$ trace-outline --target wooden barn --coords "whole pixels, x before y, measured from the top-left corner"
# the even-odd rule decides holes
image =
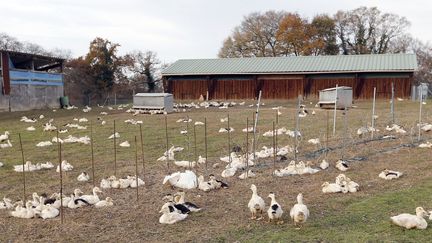
[[[376,54],[374,55],[352,55],[318,56],[271,57],[243,58],[199,59],[185,59],[176,61],[162,72],[165,92],[172,93],[175,99],[198,99],[201,95],[205,97],[208,91],[209,99],[255,99],[261,89],[263,99],[292,99],[302,95],[308,98],[314,98],[318,96],[320,90],[336,86],[352,86],[354,99],[367,99],[373,97],[373,88],[377,87],[377,98],[390,98],[392,83],[394,83],[396,97],[409,97],[413,80],[413,73],[418,68],[415,54]]]

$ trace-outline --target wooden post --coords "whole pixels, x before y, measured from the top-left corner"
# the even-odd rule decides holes
[[[193,128],[194,142],[194,156],[196,164],[195,167],[195,174],[197,174],[198,161],[197,148],[196,130],[196,126],[194,124]],[[198,185],[198,182],[197,183]]]
[[[19,135],[20,146],[22,159],[23,178],[23,200],[22,198],[24,205],[26,201],[26,185],[25,168],[25,160],[23,148],[22,143],[21,135],[19,132],[18,136]]]
[[[329,110],[327,110],[326,115],[327,120],[326,127],[326,147],[325,158],[327,158],[328,152],[328,145],[329,129]]]
[[[273,127],[272,125],[273,129],[273,171],[275,171],[276,165],[276,144],[275,139],[276,135],[275,126],[275,122],[273,121],[272,123]]]
[[[116,93],[114,93],[114,105],[117,105]]]
[[[189,115],[187,115],[186,130],[187,134],[186,132],[187,140],[187,150],[189,157],[190,155],[190,143],[189,128]]]
[[[95,171],[94,164],[94,149],[93,138],[94,140],[93,134],[92,121],[90,121],[90,138],[91,152],[91,156],[92,172],[92,177],[93,187],[97,186],[96,185]],[[57,141],[59,142],[58,139]]]
[[[336,84],[335,95],[336,95],[335,98],[334,114],[333,119],[333,136],[335,136],[336,128],[336,112],[337,108],[338,96],[338,84]]]
[[[165,128],[166,134],[165,132],[166,138],[166,157],[167,169],[170,174],[170,168],[168,156],[169,152],[168,154],[169,147],[168,136],[168,130],[167,119],[167,115],[165,115]]]
[[[418,128],[419,126],[418,133],[418,141],[422,140],[421,139],[421,130],[422,114],[422,108],[423,96],[422,98],[423,94],[423,87],[420,93],[419,104],[420,108],[419,106],[419,119]]]
[[[59,132],[57,128],[57,134],[58,152],[59,165],[60,181],[60,209],[61,223],[63,224],[64,219],[63,204],[63,184],[62,167],[62,158],[61,147],[61,143],[59,140]]]
[[[279,109],[277,109],[276,112],[276,118],[275,116],[276,120],[275,118],[276,122],[276,126],[277,125],[279,121],[278,117],[279,117],[278,111],[279,113]]]
[[[258,121],[259,113],[260,104],[262,93],[261,89],[259,92],[258,98],[257,109],[255,113],[254,122],[253,133],[253,151],[254,161],[256,165],[256,160],[255,162],[256,157],[255,153],[256,149],[256,129]]]
[[[344,136],[343,145],[342,160],[343,160],[345,156],[347,143],[348,137],[348,127],[347,123],[348,125],[347,118],[348,114],[347,112],[347,108],[345,105],[344,110]]]
[[[143,170],[142,174],[143,176],[143,180],[145,180],[145,165],[144,150],[143,137],[142,128],[142,124],[139,124],[140,128],[140,136],[141,148],[141,152],[142,162]]]
[[[374,136],[374,130],[375,120],[374,115],[375,117],[375,110],[376,94],[376,87],[374,87],[373,96],[373,100],[372,115],[371,126],[372,128],[371,135],[372,140]]]
[[[392,82],[391,91],[392,92],[391,99],[391,112],[392,120],[392,124],[395,124],[395,120],[394,107],[394,95],[395,91],[394,86],[394,82]]]
[[[113,132],[114,136],[113,140],[114,142],[113,141],[114,149],[114,174],[117,178],[117,159],[116,142],[116,121],[114,120]]]
[[[246,172],[246,177],[248,177],[249,165],[249,150],[248,141],[249,137],[248,132],[249,134],[248,127],[249,125],[248,118],[247,116],[246,129],[247,127],[246,138],[246,169],[247,167]]]
[[[255,152],[256,146],[255,148],[255,143],[254,139],[255,135],[253,135],[252,142],[252,144],[253,160],[256,165],[256,157]],[[252,125],[256,124],[255,123],[255,112],[252,116],[252,123],[253,123]],[[255,130],[254,129],[255,129],[253,126],[253,133],[255,134]]]
[[[231,145],[230,130],[230,120],[229,113],[227,117],[228,121],[227,120],[228,128],[228,150],[229,162],[231,165],[232,160],[231,162],[231,147],[230,143]]]
[[[276,121],[276,123],[275,130],[276,128],[275,133],[275,146],[276,152],[277,154],[278,142],[278,124]]]
[[[205,125],[204,129],[205,143],[205,157],[206,161],[205,162],[205,167],[206,177],[208,172],[207,169],[208,155],[207,150],[208,152],[207,148],[208,150],[207,145],[208,147],[207,138],[207,121],[205,117],[204,127]]]
[[[298,102],[296,112],[296,124],[294,133],[295,137],[295,149],[294,147],[295,162],[297,162],[297,155],[298,141],[299,125],[299,119],[300,103],[300,96],[298,96]]]
[[[139,198],[138,179],[138,149],[137,138],[136,136],[134,137],[135,143],[135,168],[136,184],[136,193],[137,203]]]

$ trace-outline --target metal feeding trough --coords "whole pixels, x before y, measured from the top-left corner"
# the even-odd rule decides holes
[[[338,87],[330,88],[322,90],[319,92],[319,100],[318,105],[321,107],[327,106],[334,107],[334,106],[336,102],[336,108],[339,109],[343,109],[346,107],[348,108],[352,106],[353,95],[352,88],[347,86],[340,86]]]
[[[133,100],[133,109],[144,110],[163,110],[167,112],[168,113],[172,113],[173,111],[173,95],[168,93],[138,93],[134,95]]]

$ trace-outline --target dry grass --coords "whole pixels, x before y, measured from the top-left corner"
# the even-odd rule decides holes
[[[398,136],[396,140],[376,141],[353,145],[361,140],[355,134],[358,127],[370,121],[371,102],[358,102],[356,108],[349,111],[345,131],[344,120],[339,110],[336,136],[330,136],[329,147],[341,147],[329,153],[327,158],[333,163],[340,158],[365,157],[364,161],[350,161],[352,169],[345,174],[361,185],[361,191],[355,194],[322,195],[320,185],[325,181],[332,181],[340,172],[334,168],[312,175],[272,178],[273,164],[272,159],[260,161],[256,169],[259,176],[243,181],[235,177],[226,179],[231,189],[206,193],[196,190],[187,191],[187,199],[205,208],[202,212],[190,216],[186,221],[171,226],[159,225],[158,220],[162,194],[175,192],[161,185],[167,170],[165,163],[155,162],[165,149],[164,117],[144,115],[132,118],[143,120],[146,168],[144,175],[146,186],[140,189],[140,200],[136,201],[135,190],[105,190],[104,195],[114,198],[115,207],[109,209],[81,208],[77,210],[65,209],[65,224],[61,227],[59,218],[44,221],[40,219],[23,220],[9,217],[7,211],[0,211],[0,230],[3,240],[22,241],[130,241],[134,242],[233,241],[363,241],[426,240],[430,232],[410,232],[405,237],[402,230],[388,224],[388,217],[399,212],[413,212],[415,207],[421,205],[428,209],[432,208],[431,199],[431,177],[430,149],[404,148],[384,153],[379,151],[414,141],[413,135]],[[106,140],[112,132],[112,126],[114,119],[121,136],[120,142],[127,139],[132,145],[131,149],[118,148],[118,176],[134,174],[134,136],[139,136],[138,126],[126,125],[123,121],[133,116],[122,111],[113,111],[104,118],[108,124],[104,126],[97,124],[96,118],[102,109],[96,108],[89,114],[78,111],[43,111],[4,113],[0,116],[0,133],[6,130],[12,132],[13,148],[0,150],[0,161],[6,162],[6,166],[0,169],[0,197],[6,196],[18,199],[22,197],[22,174],[13,172],[13,166],[22,162],[16,134],[22,134],[26,159],[34,162],[57,161],[57,147],[38,148],[34,146],[38,141],[51,140],[55,133],[41,132],[41,123],[36,123],[37,131],[32,133],[25,131],[25,127],[32,125],[17,122],[22,115],[33,116],[43,114],[48,118],[54,118],[57,124],[64,124],[71,121],[73,117],[86,117],[94,123],[95,162],[97,185],[101,179],[114,173],[112,140]],[[228,154],[227,135],[216,132],[223,126],[218,120],[227,115],[227,111],[217,109],[199,110],[168,115],[170,144],[188,147],[187,137],[178,132],[187,126],[174,121],[187,115],[195,121],[208,119],[209,158],[208,173],[220,174],[222,168],[212,169],[211,163],[219,163],[218,157]],[[266,197],[270,191],[275,192],[277,200],[285,210],[285,224],[277,226],[249,220],[249,212],[246,206],[250,196],[250,183],[257,184],[259,195]],[[63,156],[76,167],[73,171],[65,173],[64,191],[71,193],[76,186],[87,192],[91,191],[91,183],[77,183],[76,176],[83,171],[91,172],[90,145],[66,144],[63,149]],[[300,159],[318,148],[306,143],[307,139],[320,136],[323,142],[326,134],[327,111],[317,110],[317,115],[301,119],[300,128],[304,136],[300,146]],[[260,115],[259,129],[261,134],[271,128],[276,113],[270,107],[282,105],[279,125],[294,129],[295,102],[267,101]],[[31,192],[50,193],[59,190],[58,174],[52,170],[27,173],[27,197]],[[303,192],[307,204],[311,212],[311,218],[304,228],[298,232],[289,222],[287,216],[298,192]],[[247,106],[229,109],[232,127],[236,129],[232,137],[232,143],[245,147],[245,134],[240,131],[246,127],[246,117],[252,118],[255,109]],[[396,103],[396,122],[408,128],[414,127],[418,114],[418,104],[405,101]],[[384,127],[390,120],[388,100],[377,103],[379,136],[385,134]],[[383,181],[376,176],[384,167],[402,171],[407,175],[396,181]],[[190,150],[178,154],[178,159],[193,159],[193,136],[190,128]],[[197,127],[198,154],[204,155],[203,127]],[[272,145],[272,139],[260,136],[258,147]],[[294,144],[292,139],[282,135],[279,139],[279,145]],[[424,119],[431,123],[429,103],[424,109]],[[73,130],[72,135],[89,135],[89,130],[80,131]],[[285,167],[287,163],[277,162],[276,167]],[[198,174],[205,173],[204,168],[198,168]],[[318,162],[323,157],[311,159]]]

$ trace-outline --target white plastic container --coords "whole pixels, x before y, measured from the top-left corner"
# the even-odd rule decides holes
[[[167,112],[168,113],[172,113],[173,111],[173,95],[168,93],[138,93],[134,95],[133,100],[133,109],[157,110],[163,110]]]
[[[351,87],[343,86],[339,86],[336,91],[336,87],[334,88],[330,88],[322,90],[319,93],[319,101],[318,103],[320,107],[325,106],[330,106],[334,107],[335,101],[338,100],[337,101],[336,105],[337,109],[343,109],[346,107],[348,108],[352,106],[353,94],[352,89]],[[337,99],[336,98],[336,93],[337,95]]]

